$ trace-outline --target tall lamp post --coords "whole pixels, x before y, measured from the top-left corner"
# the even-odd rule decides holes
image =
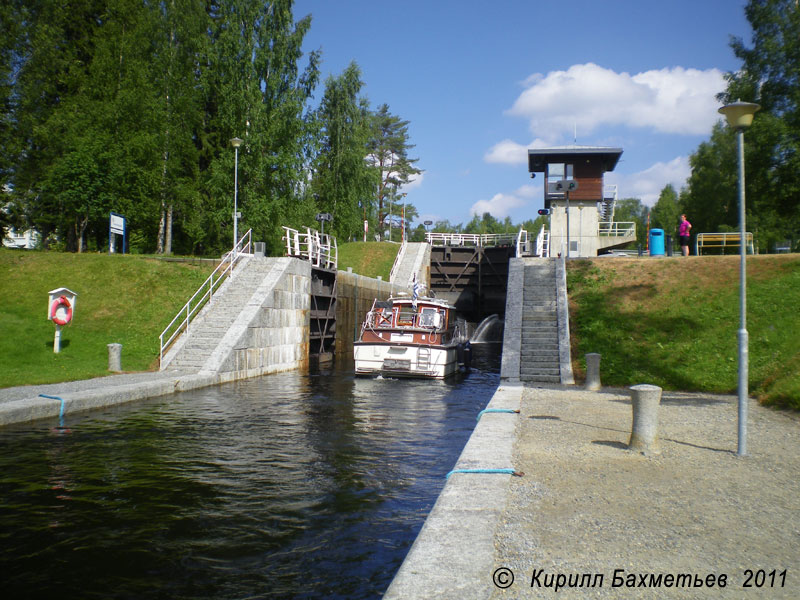
[[[230,144],[235,148],[235,174],[234,197],[234,214],[233,212],[234,226],[233,241],[234,257],[238,254],[237,250],[238,242],[238,220],[239,216],[238,209],[238,149],[244,141],[236,136],[230,140]]]
[[[744,142],[744,132],[752,123],[755,112],[761,108],[758,104],[738,101],[719,108],[719,112],[725,116],[730,127],[737,131],[738,159],[739,221],[740,227],[740,327],[738,335],[738,436],[737,455],[744,457],[747,453],[746,441],[747,427],[748,399],[748,334],[746,326],[746,252]]]

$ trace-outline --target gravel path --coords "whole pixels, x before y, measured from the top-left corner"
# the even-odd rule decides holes
[[[526,472],[524,477],[511,479],[507,507],[495,536],[495,569],[506,568],[514,573],[514,583],[506,589],[495,589],[491,598],[575,598],[598,597],[647,598],[800,598],[800,418],[750,403],[747,441],[749,457],[737,457],[737,413],[735,397],[664,392],[659,413],[661,454],[649,458],[626,450],[632,421],[629,390],[605,389],[598,393],[564,388],[525,388],[517,434],[514,468]],[[634,573],[636,586],[640,576],[690,573],[699,577],[726,575],[726,587],[612,587],[615,569],[624,569],[623,579]],[[602,587],[553,587],[560,573],[576,582],[583,573],[603,573]],[[763,583],[763,587],[743,588],[747,570],[765,569],[766,581],[752,579],[750,584]],[[770,587],[769,573],[775,569],[774,586]],[[782,570],[786,569],[785,586],[780,588]],[[506,584],[510,578],[507,572],[501,578]],[[539,575],[532,588],[534,569]]]

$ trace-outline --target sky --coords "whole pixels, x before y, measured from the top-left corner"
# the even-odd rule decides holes
[[[621,162],[605,178],[606,185],[617,185],[619,198],[635,197],[651,207],[669,182],[679,191],[690,174],[689,157],[709,137],[714,123],[722,118],[715,95],[725,89],[724,74],[741,67],[730,47],[731,36],[740,37],[750,46],[751,29],[744,15],[745,0],[569,0],[497,0],[492,2],[442,0],[295,0],[295,20],[310,14],[313,20],[303,49],[322,51],[322,81],[315,94],[318,102],[328,76],[338,76],[354,60],[362,70],[363,94],[374,110],[386,102],[391,113],[409,122],[410,154],[424,173],[401,190],[420,213],[419,222],[445,220],[466,224],[475,214],[489,213],[501,220],[508,216],[516,224],[535,218],[543,203],[542,176],[531,179],[527,169],[527,149],[572,145],[622,147]]]

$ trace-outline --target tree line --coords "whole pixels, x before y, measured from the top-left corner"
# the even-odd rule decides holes
[[[365,219],[372,237],[399,239],[405,227],[407,239],[423,239],[426,229],[472,233],[505,233],[523,227],[535,236],[544,219],[516,224],[477,214],[467,225],[444,222],[410,225],[419,215],[401,190],[420,171],[410,153],[408,122],[391,113],[386,103],[374,110],[362,93],[364,85],[357,63],[320,84],[321,51],[302,52],[303,41],[312,24],[310,15],[295,21],[292,0],[6,0],[0,7],[0,187],[3,197],[0,227],[36,228],[47,246],[76,251],[107,248],[109,212],[127,216],[130,248],[139,252],[213,254],[232,247],[234,152],[228,141],[239,137],[238,193],[241,222],[274,252],[280,252],[280,225],[300,227],[313,223],[318,212],[330,212],[335,220],[325,229],[343,240],[362,239]],[[718,95],[722,103],[740,99],[762,105],[746,135],[747,225],[762,252],[788,239],[796,249],[800,235],[800,11],[796,0],[750,0],[744,10],[753,32],[751,46],[734,37],[730,47],[743,66],[727,76],[727,88]],[[636,221],[639,241],[645,240],[647,224],[675,236],[679,214],[686,212],[696,231],[735,231],[738,226],[736,134],[720,121],[690,158],[691,174],[681,191],[666,185],[652,211],[633,197],[617,202],[616,221]]]
[[[408,154],[408,122],[390,113],[386,103],[373,111],[361,93],[364,84],[357,63],[325,81],[321,98],[315,106],[314,94],[320,84],[321,51],[303,52],[302,43],[311,25],[311,15],[295,21],[292,0],[7,0],[0,8],[0,187],[3,191],[2,227],[36,228],[47,246],[76,251],[107,248],[110,211],[127,217],[130,247],[138,252],[212,254],[232,247],[235,152],[229,142],[233,137],[244,140],[238,151],[238,203],[243,227],[253,228],[255,239],[266,240],[273,251],[280,247],[281,225],[298,227],[310,224],[320,211],[335,215],[330,232],[347,240],[363,231],[363,219],[371,220],[373,230],[386,228],[386,200],[420,171]]]

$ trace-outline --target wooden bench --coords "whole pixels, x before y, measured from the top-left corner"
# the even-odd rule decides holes
[[[696,242],[695,247],[697,255],[702,255],[702,248],[722,248],[722,254],[725,254],[725,249],[732,246],[738,249],[740,245],[741,237],[740,232],[723,232],[721,233],[698,233],[696,237]],[[747,252],[754,254],[753,236],[751,232],[745,232],[745,241]]]

